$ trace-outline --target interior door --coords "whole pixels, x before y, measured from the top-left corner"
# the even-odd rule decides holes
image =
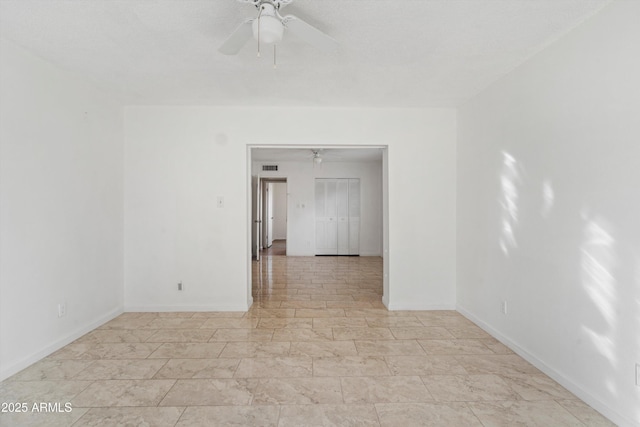
[[[252,232],[252,254],[258,262],[260,259],[261,233],[260,227],[261,219],[261,208],[260,210],[261,202],[261,183],[259,175],[255,176],[252,176],[252,219],[253,223]]]
[[[274,198],[273,194],[274,184],[270,182],[267,183],[266,194],[267,198],[266,203],[266,216],[267,220],[266,225],[266,247],[268,248],[272,246],[273,242],[273,226],[274,218],[273,214],[274,206]]]

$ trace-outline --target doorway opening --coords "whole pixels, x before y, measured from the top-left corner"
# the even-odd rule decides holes
[[[340,261],[339,255],[359,255],[362,262],[377,261],[381,267],[378,275],[382,280],[382,303],[388,307],[389,285],[388,262],[389,258],[387,146],[361,146],[339,145],[330,146],[258,145],[247,145],[248,239],[250,248],[247,262],[249,306],[252,302],[252,279],[262,265],[261,256],[267,264],[279,258],[272,258],[275,251],[284,252],[287,257],[315,257],[319,255],[327,255],[325,262],[347,262],[343,257]],[[286,186],[286,232],[283,239],[277,230],[276,216],[269,213],[277,211],[277,202],[273,204],[279,181]],[[321,209],[320,200],[324,200],[325,210]],[[278,263],[289,262],[280,257]],[[335,227],[329,225],[332,220],[337,223]],[[335,198],[336,209],[326,209],[333,206]],[[335,245],[324,244],[336,240]],[[320,186],[325,191],[323,198]]]
[[[261,205],[260,230],[258,247],[260,256],[286,256],[287,228],[287,178],[260,178],[261,184]]]

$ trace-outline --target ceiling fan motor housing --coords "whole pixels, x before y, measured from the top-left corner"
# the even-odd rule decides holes
[[[271,3],[276,9],[280,9],[281,6],[285,6],[293,2],[295,0],[237,0],[238,2],[243,3],[248,3],[252,4],[258,8],[263,4],[267,3]]]

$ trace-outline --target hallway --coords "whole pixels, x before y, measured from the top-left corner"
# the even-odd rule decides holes
[[[273,240],[271,247],[264,249],[260,249],[260,256],[286,256],[286,240],[282,239],[283,240]]]

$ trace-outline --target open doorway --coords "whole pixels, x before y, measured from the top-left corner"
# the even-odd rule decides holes
[[[261,178],[262,184],[262,208],[260,246],[260,256],[286,256],[287,226],[287,182],[286,178]]]
[[[287,178],[269,177],[262,177],[258,174],[252,174],[251,179],[251,251],[252,259],[259,261],[262,255],[273,255],[276,251],[278,256],[287,254],[286,244],[288,232],[287,221],[288,209]]]
[[[353,199],[354,203],[359,201],[361,217],[359,223],[347,228],[351,231],[356,230],[353,241],[358,244],[356,253],[361,260],[352,262],[365,262],[367,258],[377,258],[381,265],[380,274],[383,283],[382,302],[386,303],[388,296],[388,193],[387,146],[326,146],[322,147],[249,145],[247,158],[249,170],[248,178],[250,223],[251,253],[253,260],[260,260],[260,255],[264,256],[267,263],[278,258],[266,257],[265,249],[273,251],[278,249],[278,240],[284,240],[287,257],[314,257],[325,254],[318,251],[319,246],[318,219],[322,217],[317,199],[317,183],[323,180],[359,184],[359,197]],[[285,239],[279,239],[275,221],[269,225],[270,217],[267,212],[277,208],[269,206],[267,192],[275,193],[274,189],[268,190],[268,180],[286,180],[287,205]],[[263,265],[260,261],[252,263],[250,258],[248,266],[252,278]],[[322,262],[308,258],[308,262]],[[284,257],[277,262],[287,262]],[[346,206],[352,204],[350,199]],[[352,255],[350,250],[346,255]],[[251,290],[251,280],[248,286]],[[335,262],[348,262],[344,260]]]

